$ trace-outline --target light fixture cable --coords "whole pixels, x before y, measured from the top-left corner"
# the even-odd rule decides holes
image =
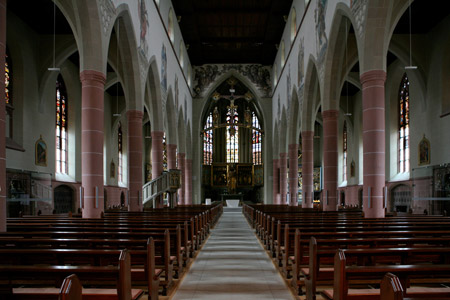
[[[57,68],[55,65],[55,59],[56,53],[55,55],[56,41],[56,2],[53,2],[54,5],[53,10],[53,67],[47,69],[50,71],[60,71],[60,68]]]

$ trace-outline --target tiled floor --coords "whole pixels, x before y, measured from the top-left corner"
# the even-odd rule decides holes
[[[225,209],[223,214],[215,228],[211,232],[210,237],[200,252],[171,300],[200,299],[279,299],[288,300],[295,299],[259,242],[244,217],[240,209]]]

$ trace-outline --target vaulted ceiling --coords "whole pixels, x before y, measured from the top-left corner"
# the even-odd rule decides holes
[[[293,0],[172,0],[175,12],[180,19],[179,23],[185,44],[189,46],[188,52],[192,65],[198,65],[209,63],[258,63],[266,65],[273,65],[277,50],[276,45],[280,43],[281,37],[286,23],[284,18],[288,16]]]

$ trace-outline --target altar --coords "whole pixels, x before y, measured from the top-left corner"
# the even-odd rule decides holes
[[[243,194],[221,194],[221,199],[222,203],[226,200],[227,207],[238,207],[240,202],[243,200]]]

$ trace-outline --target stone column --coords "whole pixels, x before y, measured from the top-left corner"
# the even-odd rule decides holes
[[[338,155],[337,150],[338,126],[338,110],[328,110],[322,112],[323,122],[323,150],[324,172],[324,186],[322,194],[323,211],[337,211],[337,165],[338,167],[337,159]]]
[[[186,183],[185,176],[185,153],[178,153],[178,168],[180,169],[181,173],[181,186],[179,190],[178,191],[178,203],[179,205],[183,205],[185,202],[185,181]]]
[[[279,159],[273,159],[273,204],[280,204],[279,201]]]
[[[173,169],[177,169],[177,155],[176,157],[177,145],[175,144],[167,144],[167,156],[168,170]]]
[[[292,206],[298,206],[298,149],[299,145],[297,144],[292,144],[288,146],[289,166],[289,188],[290,200],[289,205]]]
[[[185,158],[185,184],[186,182],[185,189],[185,202],[183,202],[187,205],[191,205],[192,203],[192,159]]]
[[[6,147],[5,136],[6,104],[4,98],[6,96],[0,97],[0,167],[0,232],[6,232],[6,218],[7,214],[6,195],[7,190],[6,185]],[[6,8],[7,0],[0,0],[0,66],[2,66],[0,73],[0,87],[1,95],[4,95],[5,87],[5,74],[4,70],[6,50]]]
[[[313,180],[313,166],[314,164],[313,157],[314,131],[302,131],[302,200],[302,208],[313,208],[313,193],[314,189]]]
[[[384,218],[385,214],[384,205],[383,189],[385,186],[385,87],[386,73],[382,70],[372,70],[361,75],[363,107],[363,170],[364,177],[363,182],[363,210],[366,218]]]
[[[162,174],[163,170],[163,141],[164,131],[151,131],[152,141],[152,178],[153,180],[157,178]],[[163,197],[158,197],[155,207],[160,208],[164,206]]]
[[[130,200],[129,198],[130,211],[142,211],[142,194],[143,178],[142,174],[143,158],[143,134],[142,129],[143,111],[131,110],[127,112],[128,126],[128,162],[129,170],[128,172],[129,180]]]
[[[82,138],[81,142],[82,184],[84,196],[84,203],[82,213],[82,218],[100,218],[104,208],[103,148],[104,144],[104,87],[106,78],[104,74],[100,72],[92,70],[85,70],[80,73],[80,77],[82,86],[82,111],[81,118]]]
[[[281,199],[280,200],[280,204],[284,205],[288,203],[286,203],[287,189],[287,153],[280,153],[280,195]]]

